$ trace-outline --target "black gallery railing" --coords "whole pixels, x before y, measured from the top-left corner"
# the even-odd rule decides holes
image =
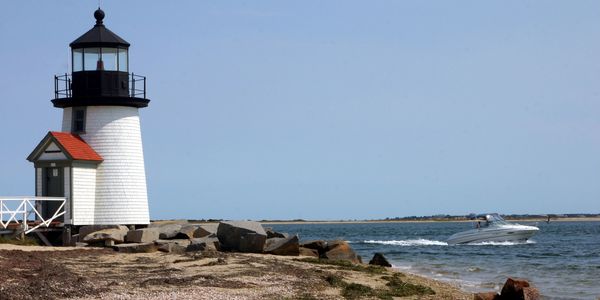
[[[72,79],[71,74],[66,73],[62,75],[54,75],[54,81],[55,99],[64,98],[72,98]],[[132,73],[128,73],[129,81],[128,91],[130,97],[136,97],[146,99],[146,77]]]

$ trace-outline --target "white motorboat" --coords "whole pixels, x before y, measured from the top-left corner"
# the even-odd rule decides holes
[[[532,236],[538,232],[540,228],[533,226],[529,226],[509,223],[497,214],[488,214],[483,218],[478,220],[475,227],[477,228],[457,233],[449,237],[447,241],[448,244],[463,244],[470,243],[493,242],[504,242],[509,241],[513,242],[526,241]]]

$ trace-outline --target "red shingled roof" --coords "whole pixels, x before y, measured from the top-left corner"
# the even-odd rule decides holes
[[[70,133],[62,132],[49,132],[54,138],[62,147],[73,160],[100,161],[104,159],[97,153],[80,137],[76,135]]]

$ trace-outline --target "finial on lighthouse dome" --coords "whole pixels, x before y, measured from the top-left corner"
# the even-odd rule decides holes
[[[97,25],[101,25],[103,24],[103,20],[105,16],[105,15],[104,11],[100,9],[100,7],[98,7],[98,8],[94,13],[94,18],[96,19],[96,23]]]

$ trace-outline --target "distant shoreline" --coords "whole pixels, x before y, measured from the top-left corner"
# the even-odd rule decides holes
[[[454,219],[450,218],[446,219],[441,218],[439,219],[421,219],[417,220],[411,219],[372,220],[255,220],[262,224],[288,224],[292,225],[307,224],[366,224],[389,223],[432,223],[455,222],[475,222],[475,220],[467,219]],[[592,216],[588,217],[550,217],[550,223],[555,222],[600,222],[600,216]],[[225,220],[208,219],[210,220],[182,219],[177,220],[152,220],[152,222],[176,223],[178,222],[201,223],[212,223],[216,224]],[[506,220],[510,222],[535,222],[546,223],[548,218],[543,217],[521,218],[513,218],[507,217]]]
[[[288,221],[284,220],[278,221],[258,221],[262,224],[287,224],[291,225],[308,224],[363,224],[386,223],[432,223],[455,222],[475,222],[475,220],[455,220],[449,219],[447,220],[358,220],[354,221],[348,220],[333,220],[321,221],[317,220],[297,221]],[[582,221],[600,222],[600,217],[588,217],[584,218],[551,218],[550,223],[555,222],[584,222]],[[508,222],[546,222],[548,219],[540,218],[524,218],[522,219],[507,219]]]

